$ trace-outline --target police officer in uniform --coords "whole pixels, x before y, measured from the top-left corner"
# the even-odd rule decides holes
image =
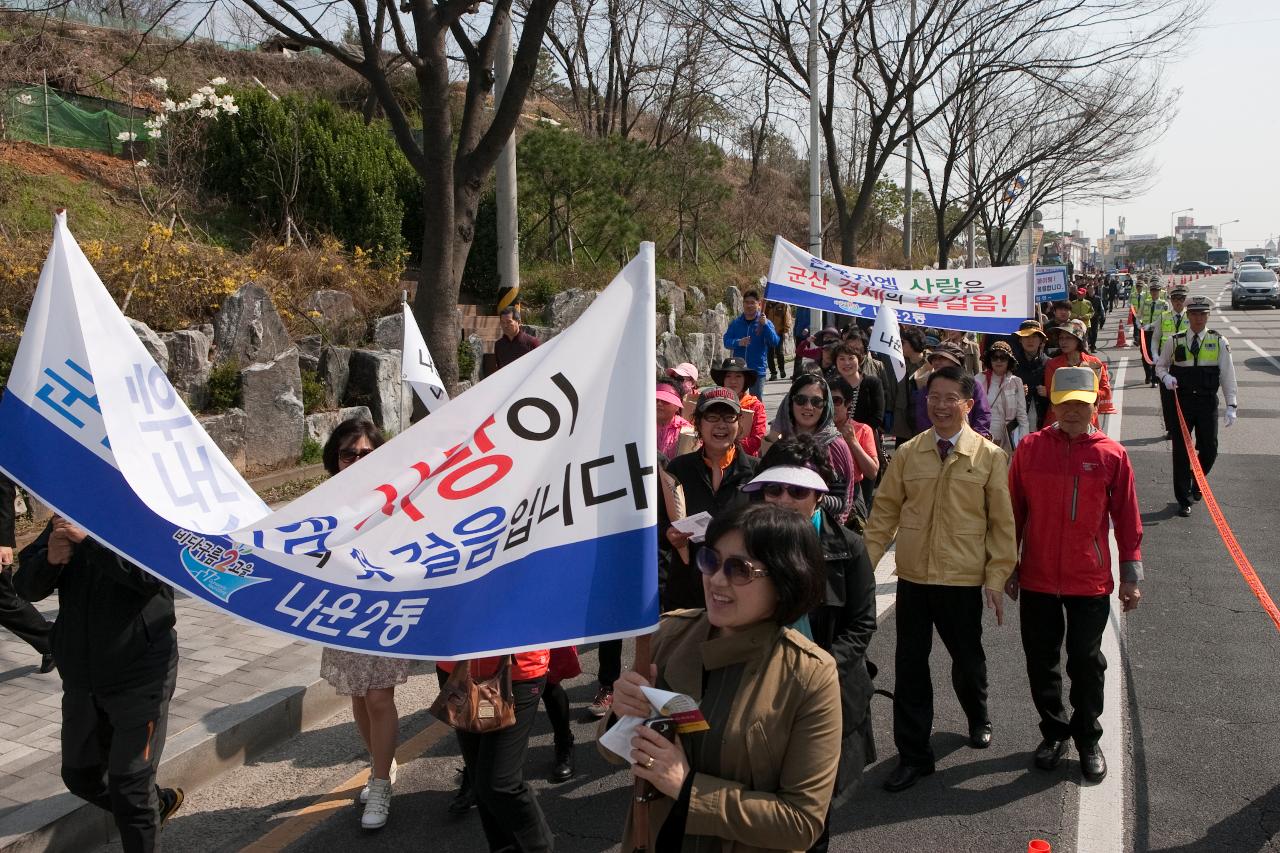
[[[1170,288],[1169,299],[1170,308],[1160,314],[1156,324],[1154,348],[1150,352],[1154,360],[1163,352],[1166,343],[1176,334],[1186,329],[1188,325],[1185,306],[1189,291],[1185,285],[1178,285]],[[1159,389],[1167,440],[1173,440],[1174,434],[1179,431],[1172,392],[1162,384]]]
[[[1196,450],[1202,469],[1207,476],[1217,456],[1218,391],[1220,387],[1226,402],[1225,423],[1228,428],[1237,420],[1237,384],[1228,341],[1215,330],[1207,329],[1211,300],[1205,296],[1195,296],[1187,302],[1188,328],[1174,335],[1166,342],[1154,369],[1165,387],[1176,394],[1189,430],[1195,436]],[[1180,428],[1174,428],[1173,478],[1175,497],[1180,507],[1180,515],[1187,518],[1191,513],[1191,501],[1201,499],[1200,489],[1193,481],[1188,453]]]
[[[1141,291],[1138,296],[1137,319],[1139,330],[1145,344],[1146,352],[1154,359],[1157,352],[1154,348],[1154,330],[1158,319],[1164,311],[1169,309],[1168,303],[1162,296],[1162,288],[1158,277],[1152,277],[1149,282],[1149,292],[1144,295]],[[1144,359],[1144,369],[1146,381],[1151,385],[1156,385],[1157,381],[1153,365],[1147,364]]]

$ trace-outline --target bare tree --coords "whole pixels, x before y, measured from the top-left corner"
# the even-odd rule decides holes
[[[457,383],[456,353],[458,337],[456,310],[462,271],[474,237],[477,210],[484,186],[502,149],[514,131],[535,73],[542,40],[557,0],[531,0],[525,5],[511,74],[502,98],[491,105],[495,52],[502,29],[511,23],[511,0],[494,0],[488,20],[473,26],[467,17],[477,12],[476,0],[346,0],[358,34],[358,45],[342,39],[341,33],[327,34],[326,4],[306,5],[288,0],[241,0],[273,28],[303,46],[314,47],[362,76],[370,85],[400,147],[423,182],[423,232],[421,244],[421,271],[414,307],[422,332],[444,381],[452,387]],[[391,77],[393,61],[405,62],[414,75],[422,130],[417,132],[408,112],[397,99]],[[455,115],[453,72],[456,67],[462,92],[459,114]],[[455,65],[451,49],[461,54]]]

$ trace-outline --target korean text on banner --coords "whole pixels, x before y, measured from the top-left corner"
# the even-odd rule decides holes
[[[435,411],[450,400],[449,396],[443,382],[439,376],[436,367],[409,305],[406,303],[402,307],[403,315],[402,380],[408,383],[421,400],[429,413]]]
[[[1036,303],[1063,300],[1067,300],[1068,280],[1067,267],[1036,267],[1035,298]]]
[[[869,347],[872,352],[882,353],[888,357],[893,366],[896,380],[900,382],[905,377],[906,367],[896,310],[878,310],[871,334]]]
[[[652,388],[654,289],[653,247],[648,243],[570,329],[402,433],[362,460],[279,510],[271,513],[224,458],[132,333],[60,217],[0,410],[0,469],[108,547],[173,585],[250,622],[299,638],[353,651],[407,657],[455,659],[646,633],[657,624],[655,468],[656,429]],[[602,330],[615,345],[599,348]]]
[[[1021,321],[1034,315],[1032,280],[1027,266],[928,271],[876,270],[844,266],[823,260],[780,237],[776,237],[768,281],[766,299],[859,317],[872,318],[881,303],[895,308],[900,323],[948,329],[1001,334],[1016,331]]]

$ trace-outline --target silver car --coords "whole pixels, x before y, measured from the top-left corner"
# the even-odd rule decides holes
[[[1238,310],[1247,305],[1254,304],[1269,305],[1280,308],[1280,284],[1274,271],[1263,269],[1245,269],[1238,272],[1232,288],[1231,303],[1232,309]]]

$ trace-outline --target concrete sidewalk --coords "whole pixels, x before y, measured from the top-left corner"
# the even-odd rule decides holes
[[[231,618],[202,602],[180,595],[177,604],[177,628],[180,650],[177,685],[171,705],[167,742],[160,771],[160,784],[195,788],[339,710],[347,702],[318,678],[320,647],[301,643]],[[108,815],[66,792],[60,777],[61,683],[57,673],[37,674],[39,657],[27,644],[0,630],[0,851],[81,850],[105,843],[113,829]],[[56,596],[36,605],[50,619],[56,614]]]

